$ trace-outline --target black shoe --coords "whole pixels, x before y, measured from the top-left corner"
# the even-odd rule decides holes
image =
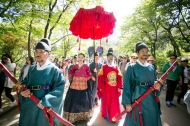
[[[180,104],[180,99],[177,99],[178,104]]]
[[[171,104],[167,102],[166,101],[166,105],[169,107],[171,107]]]
[[[171,104],[170,102],[171,106],[177,107],[172,101]]]

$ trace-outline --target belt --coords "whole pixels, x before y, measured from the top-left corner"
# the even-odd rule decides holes
[[[32,90],[50,90],[50,85],[37,85],[33,86],[28,86],[25,88]]]
[[[144,82],[140,83],[140,86],[146,86],[150,87],[154,85],[154,83]]]

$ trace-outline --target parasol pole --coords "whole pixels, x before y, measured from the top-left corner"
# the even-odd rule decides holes
[[[137,99],[132,103],[131,107],[133,108],[137,105],[149,95],[152,91],[157,90],[153,87],[155,86],[153,86],[151,87]],[[160,77],[161,78],[154,83],[158,82],[160,85],[161,85],[166,78],[169,73],[176,67],[178,63],[177,60],[170,66],[170,68]],[[119,114],[111,119],[113,120],[114,121],[115,121],[120,117],[124,115],[126,112],[127,114],[127,110],[122,111],[120,114]]]
[[[20,82],[17,82],[19,81],[15,78],[14,77],[0,61],[0,66],[1,70],[5,73],[7,77],[9,77],[14,84],[15,84],[16,88],[22,91],[26,90],[26,87],[22,86]],[[46,112],[53,116],[54,117],[58,120],[63,124],[66,126],[74,126],[74,125],[70,123],[70,122],[63,118],[58,114],[51,109],[52,108],[45,107],[41,110],[45,110],[43,111]],[[41,101],[35,96],[31,93],[29,96],[30,96],[29,98],[34,102],[37,104]]]

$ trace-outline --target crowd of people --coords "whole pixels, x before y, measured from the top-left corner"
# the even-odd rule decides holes
[[[106,54],[106,58],[99,57],[97,53],[94,54],[94,59],[87,59],[83,53],[80,53],[70,58],[62,57],[61,61],[57,58],[50,62],[51,50],[51,42],[47,39],[43,39],[35,46],[35,58],[31,57],[26,58],[26,62],[20,70],[19,81],[28,89],[24,91],[19,91],[18,95],[18,99],[20,107],[20,111],[19,126],[37,126],[58,125],[59,123],[57,119],[53,118],[48,114],[40,110],[47,106],[60,115],[62,115],[67,120],[72,123],[77,123],[82,120],[89,120],[93,115],[94,108],[99,105],[100,101],[101,115],[104,118],[109,122],[116,123],[120,121],[121,117],[114,119],[115,116],[121,113],[120,106],[119,97],[122,96],[122,100],[121,103],[128,113],[125,119],[124,126],[133,126],[146,124],[146,126],[160,126],[162,125],[160,116],[161,114],[159,99],[161,85],[157,82],[158,78],[158,70],[155,64],[155,58],[148,55],[148,46],[142,42],[138,42],[135,47],[135,53],[130,55],[121,56],[117,59],[114,55],[114,51],[111,47]],[[187,87],[190,87],[190,70],[188,64],[188,59],[183,57],[178,65],[169,74],[166,79],[167,88],[166,93],[166,105],[169,107],[177,105],[173,103],[174,97],[174,91],[179,83],[181,86],[182,90],[177,99],[177,101],[180,105],[182,97],[184,97],[184,102],[187,106],[190,115],[190,92]],[[4,74],[3,70],[0,70],[0,96],[1,96],[4,89],[6,96],[11,100],[10,107],[18,104],[11,93],[14,83]],[[16,64],[12,61],[12,57],[8,54],[3,54],[1,61],[13,76],[15,76],[15,72]],[[156,89],[136,106],[132,108],[132,103],[136,102],[137,97],[138,98],[152,86]],[[163,65],[161,71],[163,75],[167,70],[176,60],[177,56],[175,55],[171,55],[168,62]],[[29,98],[31,94],[36,96],[40,101],[37,105],[32,101]],[[68,88],[65,99],[64,101],[63,99],[64,88]],[[2,99],[0,98],[0,112],[2,112]]]

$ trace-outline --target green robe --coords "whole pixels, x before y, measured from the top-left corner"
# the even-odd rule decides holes
[[[37,65],[31,66],[25,79],[24,79],[22,84],[26,86],[43,85],[50,85],[51,89],[49,90],[31,90],[31,91],[40,101],[42,105],[48,107],[52,108],[55,112],[61,115],[62,111],[63,101],[63,94],[65,83],[63,75],[61,72],[54,64],[50,63],[44,70],[37,70]],[[26,98],[22,97],[19,93],[20,109],[20,111],[19,126],[49,126],[49,124],[47,119],[44,115],[44,114],[43,110],[38,107],[30,98]],[[55,126],[59,124],[58,120],[54,119]]]
[[[153,84],[157,80],[156,73],[155,69],[154,69],[153,65],[150,64],[146,66],[142,66],[137,62],[132,64],[128,67],[128,68],[125,75],[124,86],[122,97],[122,104],[124,107],[125,109],[126,104],[131,104],[140,96],[146,91],[150,88],[147,86],[140,86],[140,83],[144,83],[147,82]],[[154,92],[153,92],[143,100],[141,104],[142,104],[142,108],[143,122],[144,126],[162,126],[160,117],[161,113],[157,102],[155,102]],[[124,124],[123,126],[140,126],[139,106],[137,106],[129,113],[127,113]],[[157,95],[159,94],[157,91]]]

